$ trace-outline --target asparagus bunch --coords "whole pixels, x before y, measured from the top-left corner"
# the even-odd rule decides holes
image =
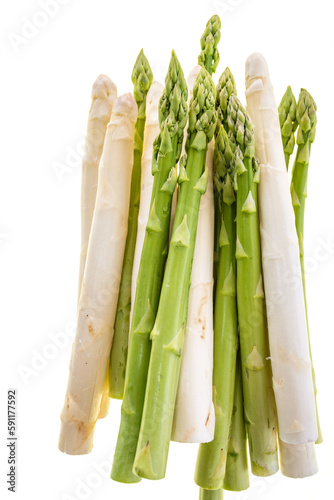
[[[127,352],[130,323],[131,293],[131,285],[133,261],[134,257],[137,233],[140,197],[141,167],[144,131],[146,116],[146,97],[153,80],[153,75],[148,61],[144,54],[143,50],[141,50],[135,63],[132,74],[132,82],[134,86],[134,95],[138,108],[138,115],[135,127],[134,148],[134,157],[131,181],[131,189],[127,237],[124,255],[123,266],[118,301],[114,330],[114,338],[110,356],[109,371],[109,395],[114,398],[122,399],[123,395]]]
[[[141,479],[132,470],[135,456],[143,409],[146,383],[151,347],[150,335],[155,322],[167,253],[171,203],[172,196],[177,182],[176,164],[182,147],[183,132],[187,119],[187,87],[182,70],[176,55],[173,50],[166,78],[164,91],[160,100],[159,112],[160,132],[154,144],[154,153],[152,163],[152,172],[154,176],[150,212],[146,228],[146,233],[142,251],[132,318],[123,400],[121,411],[121,420],[111,474],[112,479],[125,483],[137,482]]]
[[[207,187],[208,171],[205,167],[205,160],[208,145],[213,136],[216,125],[215,96],[215,87],[209,74],[203,67],[196,80],[189,108],[189,122],[186,148],[187,158],[183,157],[180,168],[179,180],[180,188],[173,230],[156,320],[151,335],[152,347],[143,414],[138,442],[134,469],[139,476],[151,479],[164,478],[170,440],[186,322],[189,290],[200,200]]]
[[[272,392],[266,317],[264,307],[264,296],[262,280],[260,241],[258,213],[257,190],[259,179],[258,164],[254,157],[254,132],[252,123],[248,114],[236,96],[232,95],[229,100],[227,112],[230,138],[235,144],[235,163],[237,198],[237,232],[236,247],[237,269],[237,293],[240,340],[245,416],[249,443],[252,472],[256,475],[266,476],[274,473],[278,470],[275,415],[273,392]]]
[[[216,422],[214,440],[200,445],[197,460],[195,474],[195,481],[201,488],[216,490],[223,487],[229,435],[233,406],[233,398],[235,379],[236,356],[238,344],[237,315],[236,286],[236,265],[235,252],[236,230],[235,226],[236,208],[236,199],[233,185],[235,174],[232,162],[233,155],[226,132],[221,124],[216,138],[214,160],[215,182],[221,197],[222,215],[221,231],[219,239],[220,249],[214,317],[214,359],[213,382],[214,401]]]
[[[285,158],[286,167],[288,171],[290,157],[293,152],[295,144],[295,135],[294,135],[298,125],[296,118],[296,100],[294,95],[290,86],[288,86],[286,91],[282,98],[282,99],[278,108],[282,139]]]

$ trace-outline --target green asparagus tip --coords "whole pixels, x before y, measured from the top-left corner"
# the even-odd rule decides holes
[[[317,116],[316,112],[317,108],[316,104],[313,98],[309,92],[305,89],[301,89],[297,105],[296,115],[296,119],[299,125],[299,129],[297,135],[297,144],[301,144],[305,143],[307,139],[311,142],[314,142],[316,128]]]
[[[218,190],[220,192],[224,181],[228,172],[231,174],[231,161],[233,157],[233,154],[227,134],[222,124],[219,128],[219,131],[215,140],[214,161],[215,172],[214,173],[215,182]],[[232,174],[232,179],[234,177]]]
[[[290,137],[291,133],[295,131],[297,127],[296,116],[296,100],[294,95],[290,86],[288,86],[287,89],[282,98],[278,108],[280,124],[282,132],[282,137]]]
[[[253,157],[254,155],[254,130],[252,122],[248,113],[236,95],[232,94],[229,99],[227,111],[227,120],[229,131],[229,139],[236,147],[239,146],[244,156]]]
[[[205,67],[210,74],[215,72],[219,63],[220,57],[217,46],[221,37],[221,21],[218,15],[213,15],[209,20],[206,25],[206,27],[200,41],[201,45],[201,52],[198,58],[198,62],[201,66]]]
[[[201,132],[200,136],[202,136],[209,142],[211,141],[216,127],[217,117],[217,112],[215,108],[216,91],[214,83],[208,71],[204,68],[202,68],[197,77],[194,85],[192,98],[189,105],[189,114],[188,137],[195,132]]]
[[[218,112],[218,116],[216,133],[218,134],[221,124],[226,124],[227,112],[227,108],[229,97],[233,94],[237,95],[237,91],[235,81],[232,73],[228,67],[226,68],[220,77],[217,85],[216,108]]]
[[[136,60],[135,64],[133,68],[131,79],[134,86],[134,90],[133,94],[137,104],[141,103],[146,100],[146,95],[152,83],[153,79],[153,74],[151,68],[147,59],[144,53],[142,48]]]

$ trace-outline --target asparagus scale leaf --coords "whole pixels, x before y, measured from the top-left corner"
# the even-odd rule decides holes
[[[123,395],[126,363],[130,322],[131,296],[131,279],[137,232],[140,195],[141,171],[141,163],[145,122],[146,116],[145,112],[146,108],[146,97],[153,80],[153,75],[148,61],[144,54],[143,50],[141,50],[135,63],[132,74],[132,81],[134,85],[134,95],[138,108],[138,115],[135,127],[134,146],[134,158],[132,172],[127,237],[125,249],[116,316],[114,328],[114,335],[109,364],[109,395],[114,398],[122,399]]]
[[[140,478],[132,472],[142,415],[151,347],[150,334],[153,328],[157,311],[167,252],[171,203],[173,193],[177,180],[177,176],[175,167],[181,150],[184,129],[187,119],[187,87],[183,72],[176,55],[173,50],[165,82],[165,87],[160,100],[159,112],[160,132],[154,144],[154,153],[152,163],[152,171],[154,178],[150,210],[142,252],[137,281],[137,286],[132,318],[125,380],[123,401],[121,409],[121,420],[111,474],[112,479],[125,483],[138,482]]]
[[[187,157],[185,166],[182,161],[179,178],[180,188],[170,246],[156,320],[151,333],[152,347],[141,426],[134,466],[134,470],[139,476],[151,479],[162,479],[165,475],[178,383],[187,313],[189,290],[200,200],[206,189],[209,172],[205,168],[205,161],[208,144],[213,137],[216,124],[215,97],[215,86],[208,72],[203,68],[196,79],[192,99],[189,106],[189,121],[186,148]]]

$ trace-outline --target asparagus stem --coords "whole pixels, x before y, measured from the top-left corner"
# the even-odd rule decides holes
[[[288,86],[286,91],[283,96],[278,108],[281,131],[282,140],[284,152],[286,167],[288,171],[290,157],[293,152],[295,144],[295,138],[294,134],[298,125],[296,118],[296,100],[294,95],[290,86]]]
[[[146,115],[146,96],[153,80],[153,75],[149,63],[142,50],[141,50],[135,63],[132,74],[132,82],[134,85],[134,95],[138,108],[138,115],[135,127],[134,152],[134,157],[131,181],[131,188],[127,235],[117,309],[116,318],[114,328],[114,337],[111,351],[109,367],[109,395],[113,398],[122,399],[123,395],[126,363],[130,322],[131,294],[131,279],[137,232],[140,195],[141,171],[141,163],[144,131]]]
[[[213,15],[208,21],[205,29],[200,41],[201,47],[201,51],[198,57],[198,64],[204,67],[208,71],[210,75],[215,72],[219,63],[220,57],[219,52],[217,46],[221,37],[221,23],[220,19],[218,15]]]
[[[234,158],[237,177],[236,183],[237,193],[237,240],[236,247],[237,269],[237,295],[240,335],[240,341],[245,417],[248,435],[252,470],[253,474],[263,476],[271,475],[278,470],[276,428],[273,391],[272,389],[266,319],[264,307],[264,295],[262,282],[261,259],[257,196],[257,185],[259,178],[258,166],[254,160],[254,135],[253,126],[249,116],[235,95],[231,95],[227,110],[228,116],[229,136],[234,142],[236,148]]]
[[[217,122],[216,135],[218,133],[222,124],[227,132],[228,131],[227,118],[227,107],[229,98],[232,93],[236,95],[237,93],[236,87],[233,75],[228,67],[226,68],[220,77],[217,85],[216,106],[218,115],[217,118]],[[222,214],[221,197],[217,189],[216,185],[214,185],[214,205],[215,218],[214,241],[214,298],[216,288],[218,268],[219,256],[220,249],[219,242],[219,238],[221,227]]]
[[[223,489],[215,490],[209,490],[202,488],[200,488],[199,493],[199,500],[223,500]]]
[[[156,320],[151,335],[152,347],[143,414],[134,467],[134,471],[142,477],[153,479],[164,478],[166,468],[180,368],[187,313],[188,300],[200,200],[206,189],[209,172],[205,168],[205,161],[208,144],[213,136],[216,125],[215,96],[215,87],[209,74],[203,67],[196,80],[189,108],[189,118],[186,167],[184,166],[185,157],[181,164],[179,179],[181,183],[172,235]]]
[[[304,253],[304,247],[303,243],[304,237],[304,222],[305,204],[307,193],[307,182],[310,152],[312,144],[315,138],[317,117],[316,115],[317,107],[312,97],[305,89],[301,89],[297,105],[296,122],[299,126],[297,134],[297,152],[292,172],[291,189],[291,194],[295,217],[295,223],[298,237],[302,278],[304,294],[307,329],[313,380],[315,399],[317,393],[315,375],[312,358],[310,336],[307,307],[307,298],[305,278]],[[321,431],[317,406],[316,406],[318,433],[317,443],[321,443],[323,439]]]
[[[222,214],[222,227],[219,242],[221,248],[220,251],[214,315],[214,348],[213,385],[215,412],[215,432],[213,441],[201,444],[199,448],[195,472],[195,482],[202,488],[217,490],[223,486],[225,468],[233,406],[233,397],[235,378],[236,357],[238,342],[236,290],[236,267],[235,250],[236,230],[235,226],[236,208],[236,200],[233,185],[234,172],[231,166],[231,160],[233,155],[226,132],[221,124],[216,140],[214,160],[215,182],[221,194]]]
[[[247,489],[250,484],[249,477],[247,451],[247,441],[244,416],[244,408],[242,388],[241,365],[240,350],[239,348],[237,356],[234,393],[233,412],[229,438],[229,442],[224,481],[223,488],[232,491],[241,491]]]
[[[148,220],[137,281],[137,285],[131,327],[123,400],[121,411],[121,421],[111,474],[112,479],[125,483],[137,482],[141,479],[132,472],[143,408],[147,374],[151,348],[150,334],[154,325],[155,317],[157,311],[167,252],[170,214],[172,196],[176,183],[176,165],[181,148],[183,136],[183,131],[187,118],[187,87],[182,70],[173,50],[165,84],[165,88],[160,100],[159,119],[161,131],[154,144],[155,155],[152,162],[152,169],[154,176],[150,213]]]

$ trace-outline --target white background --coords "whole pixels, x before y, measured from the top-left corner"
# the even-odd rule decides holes
[[[333,141],[333,53],[334,41],[329,1],[282,0],[273,3],[265,0],[152,1],[62,0],[53,16],[40,14],[43,10],[39,0],[1,2],[1,130],[0,235],[1,331],[6,350],[1,350],[0,428],[1,432],[1,490],[11,498],[5,486],[7,468],[6,431],[6,391],[10,386],[18,389],[18,499],[54,500],[155,498],[196,499],[198,494],[193,478],[197,445],[171,444],[166,480],[156,482],[143,481],[136,485],[124,485],[113,482],[108,477],[119,424],[120,401],[112,401],[108,418],[97,423],[94,452],[84,457],[65,456],[57,450],[59,418],[66,386],[75,317],[79,257],[80,199],[80,157],[72,151],[80,151],[85,130],[92,83],[99,73],[106,73],[116,82],[119,94],[132,91],[131,71],[138,52],[143,47],[157,79],[163,82],[172,47],[177,54],[186,76],[197,62],[199,40],[208,18],[216,12],[222,17],[221,61],[214,81],[226,66],[230,67],[236,79],[239,97],[244,101],[244,66],[247,56],[254,51],[261,51],[267,59],[277,101],[290,83],[297,97],[300,87],[306,87],[318,103],[317,137],[312,149],[309,177],[305,235],[305,243],[309,313],[314,362],[317,374],[319,411],[325,443],[316,447],[320,472],[313,478],[293,481],[278,474],[270,478],[252,478],[252,487],[244,493],[225,493],[225,499],[276,499],[300,497],[304,500],[332,498],[333,456],[333,310],[334,306]],[[27,34],[27,21],[40,26],[30,31],[29,38],[17,38]],[[65,174],[56,176],[56,165],[66,166]],[[55,337],[61,331],[61,337],[63,344],[57,347]]]

